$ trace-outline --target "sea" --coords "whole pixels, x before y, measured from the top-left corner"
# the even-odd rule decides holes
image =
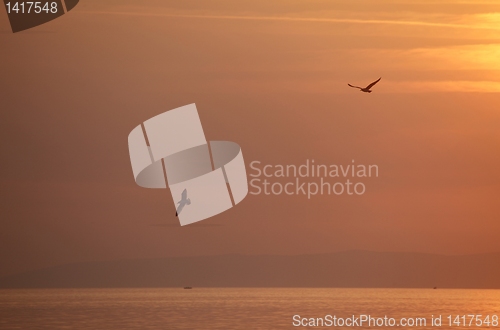
[[[498,317],[500,313],[500,290],[412,289],[293,288],[195,288],[190,289],[178,288],[89,289],[10,289],[0,290],[0,329],[246,329],[322,329],[498,329]]]

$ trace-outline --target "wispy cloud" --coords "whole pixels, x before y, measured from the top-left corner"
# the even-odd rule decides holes
[[[401,91],[413,93],[426,92],[469,92],[492,93],[500,93],[500,82],[492,81],[470,81],[462,80],[460,81],[417,81],[387,82],[385,92],[396,92]]]
[[[314,22],[315,23],[337,23],[360,24],[385,25],[419,26],[424,27],[435,27],[457,29],[495,30],[500,32],[500,26],[496,24],[470,24],[446,23],[422,21],[400,20],[372,19],[335,18],[303,17],[268,16],[223,15],[196,15],[174,14],[161,13],[135,12],[91,11],[80,11],[80,13],[89,14],[100,14],[117,15],[136,16],[159,17],[195,19],[239,20],[268,21]]]

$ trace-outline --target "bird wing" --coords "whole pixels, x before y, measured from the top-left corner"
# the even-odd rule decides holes
[[[187,198],[187,189],[184,189],[182,193],[181,199],[184,200],[188,199]]]
[[[348,86],[355,88],[362,89],[361,87],[355,86],[348,83]]]
[[[178,213],[179,215],[185,205],[185,203],[179,203],[179,207],[178,205],[176,212],[176,216],[178,216]]]
[[[368,90],[381,80],[381,76],[379,79],[375,81],[368,85],[365,89],[369,89]]]

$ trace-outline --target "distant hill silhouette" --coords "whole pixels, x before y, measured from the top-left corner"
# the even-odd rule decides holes
[[[290,256],[274,255],[231,255],[112,261],[70,264],[8,276],[0,279],[0,288],[41,288],[140,287],[182,287],[186,286],[199,287],[353,287],[408,288],[500,288],[500,253],[459,256],[447,256],[428,254],[355,251],[327,254]]]

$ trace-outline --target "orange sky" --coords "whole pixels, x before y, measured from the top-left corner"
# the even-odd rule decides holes
[[[463,254],[500,251],[500,151],[500,1],[387,1],[382,5],[372,1],[140,1],[108,1],[86,0],[65,16],[31,30],[12,34],[5,13],[0,13],[1,145],[2,154],[0,224],[0,275],[67,262],[226,253],[269,254],[321,253],[355,249]],[[127,135],[136,125],[164,111],[196,102],[208,140],[232,140],[241,145],[247,166],[253,160],[271,164],[303,164],[307,158],[326,164],[362,163],[379,165],[380,177],[366,181],[367,191],[363,196],[319,196],[310,200],[301,196],[248,196],[239,206],[194,226],[179,227],[168,191],[142,189],[134,184],[127,148]],[[347,82],[364,86],[382,75],[382,80],[370,95],[348,88]]]

